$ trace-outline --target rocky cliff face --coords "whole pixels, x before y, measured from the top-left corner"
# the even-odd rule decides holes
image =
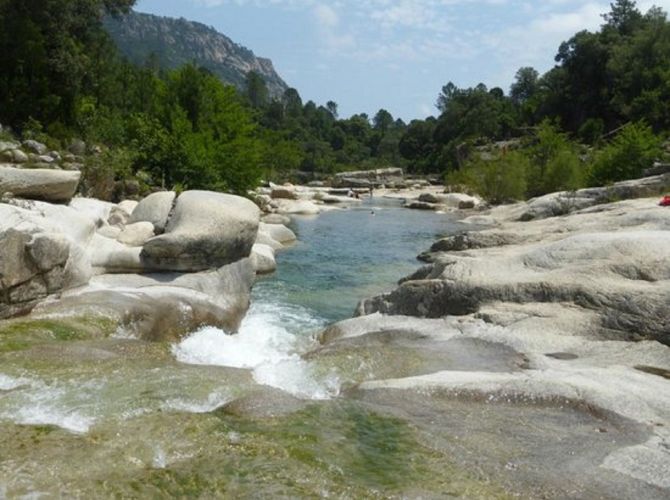
[[[229,38],[210,27],[183,19],[174,19],[133,12],[128,15],[117,19],[111,17],[105,21],[105,26],[122,53],[136,64],[144,64],[154,53],[162,67],[174,68],[193,62],[210,70],[225,82],[240,88],[244,88],[247,72],[256,71],[265,79],[271,96],[280,97],[288,86],[277,73],[269,59],[256,57],[252,51],[235,43]]]

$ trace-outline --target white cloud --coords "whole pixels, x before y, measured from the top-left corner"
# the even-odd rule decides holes
[[[609,11],[609,0],[448,0],[190,0],[211,7],[232,4],[259,7],[277,6],[310,12],[320,47],[327,55],[367,62],[382,61],[386,63],[419,62],[443,64],[445,60],[456,64],[468,61],[474,66],[483,60],[486,67],[496,67],[498,85],[509,82],[519,67],[530,65],[542,70],[549,68],[559,44],[582,29],[596,30],[602,23],[602,13]],[[670,11],[670,0],[647,0],[639,2],[639,9],[645,12],[654,4]]]
[[[313,14],[316,21],[317,28],[322,44],[327,51],[333,52],[337,52],[354,49],[356,45],[356,40],[352,34],[341,30],[340,16],[334,7],[321,3],[313,6]]]

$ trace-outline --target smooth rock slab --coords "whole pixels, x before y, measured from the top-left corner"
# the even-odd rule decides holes
[[[244,259],[216,270],[190,274],[179,274],[175,273],[152,275],[123,274],[98,276],[92,279],[90,286],[67,292],[60,298],[41,303],[34,311],[35,317],[66,316],[101,317],[117,322],[120,333],[150,341],[175,341],[203,326],[214,326],[233,334],[238,328],[248,309],[250,302],[250,293],[255,277],[251,259]]]
[[[67,202],[72,198],[77,188],[81,176],[81,172],[40,169],[20,169],[9,167],[0,167],[0,193],[12,193],[15,197],[47,201],[56,203]]]

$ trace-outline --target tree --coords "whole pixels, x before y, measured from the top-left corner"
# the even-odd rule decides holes
[[[450,102],[458,92],[458,88],[456,86],[453,82],[449,82],[444,86],[443,86],[440,94],[438,97],[436,104],[437,109],[442,113],[446,111],[448,107]]]
[[[0,120],[19,129],[31,117],[46,124],[58,122],[66,126],[74,126],[76,104],[79,96],[93,91],[92,84],[97,83],[98,70],[106,68],[104,62],[116,54],[100,24],[104,13],[118,14],[126,11],[134,4],[134,0],[3,0],[0,4],[0,63],[3,69],[0,75]]]
[[[302,114],[303,103],[300,95],[295,88],[288,88],[283,95],[283,102],[285,111],[288,116],[293,117],[298,117]]]
[[[651,167],[654,161],[661,153],[661,139],[654,135],[650,127],[643,122],[626,125],[617,135],[612,142],[599,152],[595,160],[590,173],[590,184],[595,185],[600,185],[638,177],[642,175],[644,169]]]
[[[409,161],[409,167],[411,172],[425,173],[435,171],[432,164],[433,157],[437,149],[437,145],[434,140],[434,134],[437,122],[433,117],[426,120],[413,120],[407,127],[399,142],[399,151],[403,158]]]
[[[606,22],[605,27],[613,29],[621,35],[630,35],[638,26],[642,18],[642,14],[637,8],[635,0],[617,0],[609,5],[611,9],[609,13],[602,15]]]
[[[533,67],[522,67],[517,72],[515,76],[515,81],[512,85],[510,91],[510,96],[515,103],[522,104],[526,102],[536,94],[538,90],[539,73]]]
[[[338,104],[331,100],[327,102],[326,107],[334,119],[338,119]]]
[[[566,134],[561,132],[559,128],[549,120],[544,120],[537,128],[532,144],[527,150],[527,155],[529,159],[529,165],[527,173],[527,196],[531,197],[543,195],[551,192],[576,189],[581,186],[583,176],[580,161],[575,147]]]
[[[377,113],[373,119],[373,125],[375,130],[380,132],[383,134],[394,124],[394,120],[392,115],[388,111],[384,109],[380,109]]]
[[[252,107],[257,108],[263,108],[269,102],[269,92],[267,88],[267,85],[263,77],[255,71],[251,71],[247,73],[246,80],[246,95]]]

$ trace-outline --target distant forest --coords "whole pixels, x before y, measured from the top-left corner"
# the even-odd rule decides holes
[[[484,195],[494,203],[635,177],[664,155],[662,144],[670,127],[670,21],[659,7],[642,14],[633,0],[617,0],[603,16],[603,24],[597,32],[581,31],[559,46],[554,67],[542,76],[530,66],[519,69],[509,91],[480,84],[469,89],[446,83],[436,100],[437,117],[405,123],[381,108],[372,118],[364,113],[340,119],[335,101],[321,106],[311,101],[304,103],[296,89],[288,89],[280,99],[271,99],[262,76],[249,72],[243,92],[226,85],[208,71],[190,64],[175,70],[164,70],[151,59],[139,67],[121,57],[102,26],[103,16],[128,12],[136,0],[0,0],[0,124],[11,126],[15,133],[64,147],[75,137],[100,146],[91,175],[97,178],[138,179],[148,189],[155,187],[217,189],[243,193],[263,180],[307,180],[345,170],[398,166],[413,174],[431,174]]]

